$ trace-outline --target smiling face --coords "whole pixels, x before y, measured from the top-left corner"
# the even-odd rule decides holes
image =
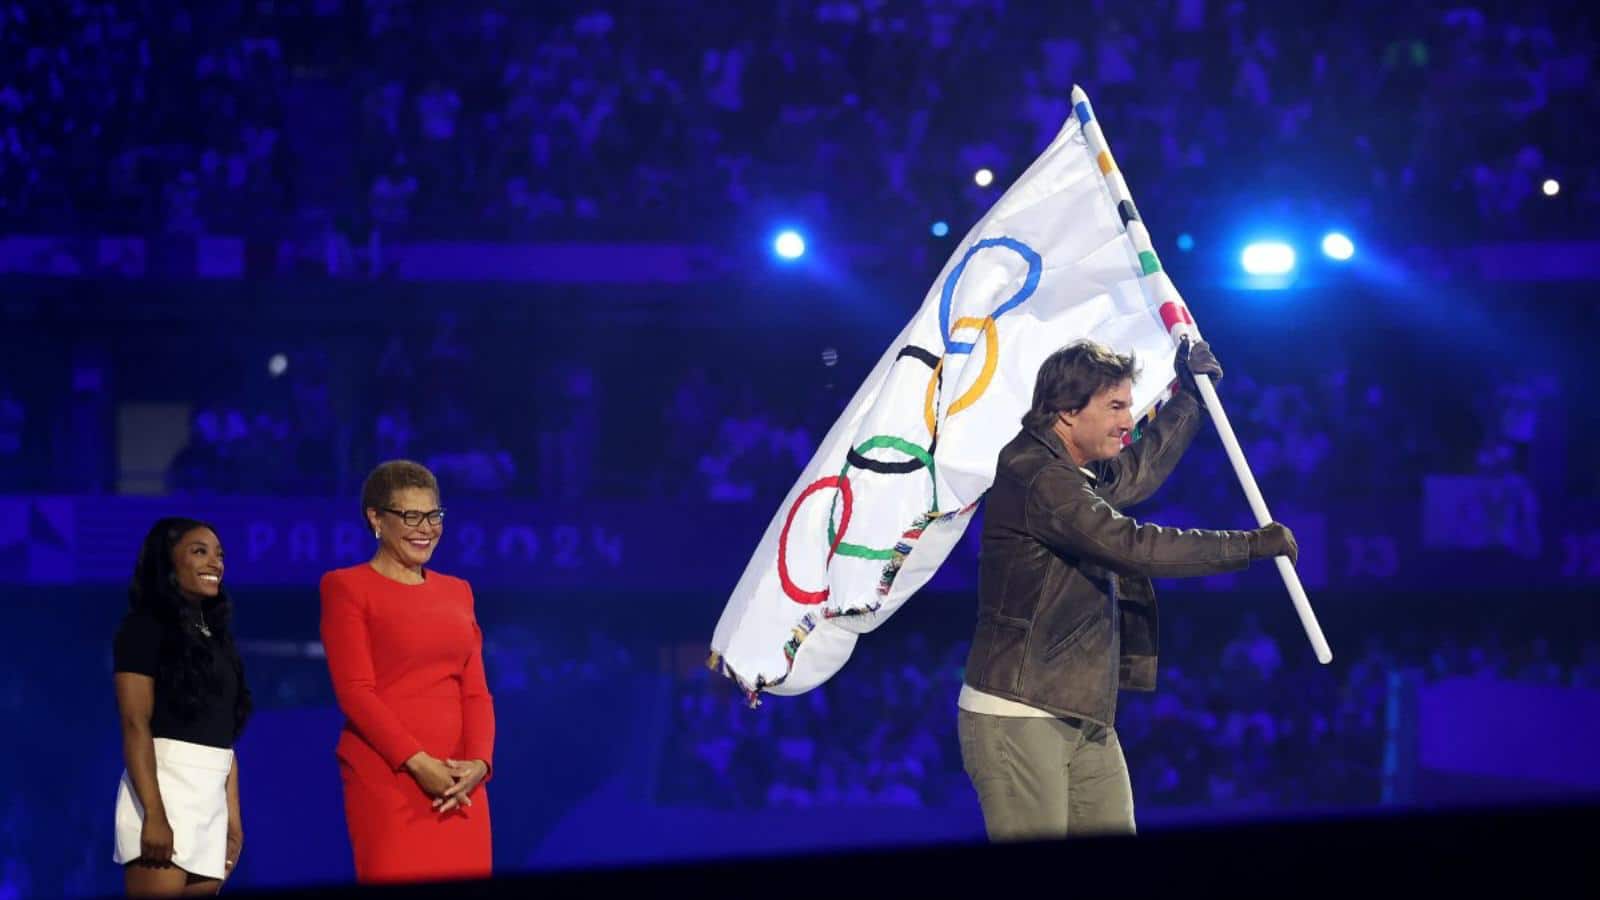
[[[431,558],[443,530],[442,516],[436,492],[424,488],[409,487],[396,490],[390,495],[388,507],[381,509],[367,509],[367,516],[378,535],[383,552],[405,567],[414,569],[425,565]],[[408,524],[407,518],[416,524]]]
[[[1091,397],[1090,402],[1078,411],[1060,413],[1062,437],[1075,461],[1080,465],[1095,461],[1115,458],[1123,449],[1125,437],[1132,431],[1132,380],[1128,379],[1102,389]]]
[[[210,528],[200,527],[192,529],[181,536],[174,547],[172,560],[178,587],[183,596],[193,601],[218,597],[224,569],[223,554],[219,539]]]

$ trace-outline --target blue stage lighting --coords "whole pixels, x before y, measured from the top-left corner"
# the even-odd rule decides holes
[[[774,242],[774,251],[781,259],[792,260],[797,259],[805,253],[805,242],[799,233],[792,230],[786,230],[778,234]]]
[[[1288,244],[1277,242],[1258,242],[1246,245],[1241,256],[1241,264],[1245,272],[1251,275],[1286,275],[1293,271],[1296,261],[1295,251]]]
[[[931,227],[931,232],[934,237],[945,237],[949,232],[949,227],[947,223],[941,220],[933,223]]]
[[[1331,232],[1323,237],[1321,247],[1324,254],[1330,258],[1339,261],[1349,260],[1354,254],[1355,250],[1353,243],[1350,238],[1340,232]]]

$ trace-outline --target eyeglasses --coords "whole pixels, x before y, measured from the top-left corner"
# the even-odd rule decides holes
[[[437,525],[441,523],[445,513],[443,508],[428,511],[408,510],[404,511],[391,508],[379,508],[384,512],[392,514],[398,517],[409,527],[418,527],[425,519],[429,524]]]

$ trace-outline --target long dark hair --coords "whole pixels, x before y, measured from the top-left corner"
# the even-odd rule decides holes
[[[209,523],[182,517],[170,517],[157,520],[144,539],[129,588],[129,609],[150,614],[165,626],[156,688],[180,717],[191,721],[198,713],[207,694],[216,689],[211,676],[216,661],[214,653],[220,651],[235,670],[238,688],[234,712],[234,738],[241,733],[253,706],[245,680],[242,661],[232,637],[230,626],[232,604],[225,588],[220,587],[216,597],[202,600],[204,623],[213,634],[210,644],[200,638],[196,623],[200,620],[194,605],[181,595],[172,558],[174,549],[184,535],[200,527],[216,531]]]

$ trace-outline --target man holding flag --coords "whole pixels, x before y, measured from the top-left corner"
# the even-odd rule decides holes
[[[1274,557],[1320,663],[1332,658],[1291,562],[1298,551],[1291,534],[1270,517],[1210,379],[1221,371],[1158,256],[1085,93],[1073,88],[1073,114],[1050,144],[961,241],[914,314],[842,412],[770,522],[716,624],[708,664],[736,682],[752,707],[766,694],[794,696],[814,689],[841,672],[860,638],[883,624],[934,576],[987,498],[980,567],[981,611],[960,707],[963,756],[993,837],[1032,836],[1134,828],[1128,773],[1113,728],[1118,688],[1154,689],[1156,658],[1155,602],[1149,576],[1197,575],[1243,568],[1250,560]],[[1202,405],[1217,431],[1261,529],[1206,533],[1140,525],[1117,510],[1145,497],[1170,473],[1198,427]]]
[[[1132,785],[1114,726],[1118,689],[1153,690],[1156,681],[1157,617],[1151,577],[1200,576],[1242,569],[1252,561],[1286,554],[1293,562],[1299,553],[1291,532],[1278,522],[1250,531],[1184,530],[1137,522],[1117,510],[1149,497],[1170,474],[1198,429],[1201,413],[1196,378],[1223,374],[1207,344],[1183,339],[1174,364],[1182,387],[1130,445],[1136,361],[1089,340],[1053,352],[1040,368],[1022,430],[1001,451],[987,502],[981,541],[978,621],[960,697],[958,730],[964,766],[978,794],[988,834],[992,840],[1048,838],[1087,833],[1134,833]]]

